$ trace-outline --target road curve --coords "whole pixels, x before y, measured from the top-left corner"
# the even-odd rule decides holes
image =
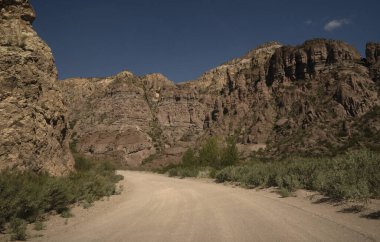
[[[198,180],[169,178],[161,175],[140,172],[120,171],[125,177],[123,183],[126,188],[122,195],[118,196],[117,201],[103,202],[111,204],[98,211],[81,216],[67,225],[46,232],[45,237],[32,239],[39,241],[68,241],[72,242],[95,241],[127,241],[136,242],[163,241],[168,242],[203,241],[207,242],[238,241],[343,241],[380,241],[380,222],[361,218],[350,214],[342,214],[332,210],[330,205],[316,205],[302,199],[292,198],[281,199],[275,194],[226,186]]]

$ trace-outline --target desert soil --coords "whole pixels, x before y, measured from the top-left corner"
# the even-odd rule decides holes
[[[335,241],[380,241],[380,220],[364,218],[358,214],[341,212],[346,205],[334,205],[327,203],[317,203],[309,197],[313,193],[300,192],[298,197],[281,198],[278,194],[267,190],[249,190],[227,185],[216,184],[206,180],[168,178],[162,175],[141,172],[119,171],[126,178],[119,184],[125,187],[122,194],[96,203],[89,209],[78,208],[73,209],[74,217],[66,220],[57,216],[50,219],[46,224],[46,230],[34,233],[33,241],[131,241],[135,242],[162,241],[182,242],[187,241],[235,241]]]

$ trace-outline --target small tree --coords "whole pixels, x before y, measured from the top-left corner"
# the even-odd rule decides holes
[[[236,145],[236,141],[235,138],[231,137],[228,137],[226,143],[227,141],[226,147],[223,149],[222,154],[220,160],[221,166],[230,166],[235,164],[239,159],[239,153]]]
[[[216,137],[210,137],[202,147],[199,152],[199,157],[201,166],[202,165],[208,166],[219,167],[220,165],[220,149],[218,143],[218,141]]]
[[[183,154],[182,159],[182,164],[185,166],[194,166],[199,165],[199,162],[196,156],[196,151],[191,148],[190,148]]]

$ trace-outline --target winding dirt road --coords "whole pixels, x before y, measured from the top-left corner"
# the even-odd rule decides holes
[[[264,191],[257,191],[231,187],[204,181],[170,178],[160,175],[140,172],[120,171],[126,177],[123,182],[125,189],[122,195],[112,197],[110,201],[97,203],[94,207],[87,210],[74,211],[75,217],[64,225],[61,218],[51,221],[43,237],[32,239],[39,241],[66,241],[70,242],[99,241],[129,241],[136,242],[163,241],[167,242],[204,241],[210,242],[235,241],[331,241],[380,241],[380,221],[365,219],[353,214],[338,213],[333,206],[325,204],[313,204],[306,199],[294,198],[280,198],[277,194]]]

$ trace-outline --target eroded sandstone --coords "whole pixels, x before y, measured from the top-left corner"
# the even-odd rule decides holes
[[[104,146],[103,142],[91,142],[85,139],[77,139],[82,152],[92,155],[99,153],[103,155],[117,150],[116,130],[125,130],[124,125],[131,128],[135,125],[145,139],[127,138],[135,136],[136,131],[122,132],[129,141],[124,143],[122,160],[130,165],[140,165],[151,160],[152,154],[158,165],[178,161],[186,148],[195,146],[210,135],[222,137],[233,136],[237,138],[240,150],[248,155],[255,151],[264,149],[266,154],[277,157],[287,154],[332,154],[347,144],[351,138],[354,122],[379,105],[378,89],[371,74],[371,67],[365,64],[356,50],[342,41],[315,39],[296,47],[283,46],[275,41],[258,47],[242,57],[230,61],[205,73],[197,80],[176,84],[159,74],[154,74],[138,77],[124,72],[113,77],[102,79],[68,80],[61,82],[67,93],[71,90],[77,90],[67,98],[72,110],[76,110],[74,115],[80,124],[74,125],[79,137],[86,137],[90,134],[100,132],[105,135],[103,140],[113,145]],[[371,45],[368,61],[373,66],[377,61],[376,46]],[[129,147],[142,147],[137,152],[142,155],[137,157],[128,152]],[[77,96],[83,96],[78,103]],[[75,109],[82,106],[87,103],[85,108]],[[103,148],[88,148],[99,146]],[[111,91],[112,95],[105,95]],[[114,128],[111,132],[108,127]]]
[[[0,0],[0,115],[0,170],[8,168],[14,168],[23,170],[30,169],[36,172],[47,172],[54,175],[66,174],[73,169],[73,159],[68,147],[70,132],[68,125],[67,110],[60,91],[57,86],[57,72],[50,48],[38,36],[31,26],[36,16],[28,0]]]

